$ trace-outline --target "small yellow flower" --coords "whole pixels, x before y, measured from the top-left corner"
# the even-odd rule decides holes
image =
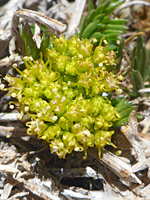
[[[56,153],[59,158],[65,158],[65,156],[73,151],[84,151],[85,155],[84,158],[87,158],[87,151],[89,147],[97,146],[99,156],[102,148],[106,145],[113,145],[111,142],[111,137],[114,132],[112,129],[113,123],[121,118],[121,117],[116,108],[111,105],[111,101],[106,97],[101,96],[104,92],[107,94],[112,91],[121,92],[119,85],[123,79],[122,75],[117,77],[112,73],[107,71],[107,67],[111,67],[115,66],[115,59],[116,55],[114,51],[108,51],[108,44],[105,40],[105,47],[100,44],[95,48],[93,44],[86,39],[80,39],[74,35],[70,40],[63,37],[53,37],[51,49],[46,49],[38,60],[35,60],[31,57],[24,57],[25,70],[20,71],[15,64],[14,67],[20,75],[20,77],[11,77],[10,75],[6,75],[5,80],[9,83],[8,88],[5,88],[3,84],[0,85],[0,89],[5,91],[8,90],[10,95],[18,101],[11,103],[10,108],[14,108],[15,103],[20,108],[22,117],[25,112],[32,119],[26,123],[28,128],[27,133],[30,135],[37,135],[37,138],[44,140],[49,144],[51,153]]]

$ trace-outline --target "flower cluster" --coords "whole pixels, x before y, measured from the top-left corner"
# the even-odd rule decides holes
[[[73,151],[85,151],[85,159],[87,156],[87,148],[95,146],[98,148],[99,156],[102,148],[107,144],[112,145],[111,141],[111,137],[114,132],[110,127],[112,127],[113,123],[121,118],[121,117],[116,108],[111,105],[111,101],[106,97],[101,96],[104,91],[106,93],[114,90],[119,93],[121,92],[119,85],[123,79],[122,76],[117,77],[112,73],[106,70],[107,66],[111,66],[115,65],[115,58],[116,56],[114,51],[108,51],[108,45],[103,46],[100,44],[95,48],[93,44],[86,39],[81,40],[74,35],[70,40],[63,37],[58,38],[54,37],[51,49],[46,49],[41,55],[40,59],[34,60],[30,57],[24,57],[25,70],[20,71],[15,64],[14,66],[19,73],[21,77],[11,77],[10,75],[6,75],[5,79],[9,84],[9,94],[17,99],[17,102],[13,102],[19,107],[21,112],[27,114],[31,117],[31,121],[26,124],[28,128],[27,133],[31,135],[37,135],[38,138],[44,140],[49,143],[50,149],[52,153],[54,152],[61,158],[65,158],[66,154],[69,154]]]

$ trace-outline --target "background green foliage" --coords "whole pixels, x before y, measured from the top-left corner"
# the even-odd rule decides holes
[[[12,30],[14,35],[15,35],[17,43],[22,55],[25,56],[31,56],[35,59],[38,59],[40,56],[40,52],[42,52],[47,48],[52,48],[51,43],[52,45],[52,33],[50,33],[44,25],[40,25],[40,32],[39,36],[41,37],[41,44],[39,49],[36,44],[36,43],[33,39],[33,38],[35,31],[35,24],[23,23],[22,23],[19,30],[19,33],[15,30],[14,29]]]
[[[138,93],[138,90],[148,87],[150,87],[150,58],[149,60],[150,55],[150,51],[145,48],[143,38],[142,36],[138,36],[136,45],[132,53],[131,63],[131,67],[129,73],[129,77],[133,86],[133,88],[131,92],[125,91],[130,94],[129,95],[133,98],[140,96],[147,96],[147,94],[145,93]],[[145,82],[147,82],[147,85],[145,85]]]
[[[98,42],[103,38],[106,39],[109,43],[109,48],[112,49],[118,48],[117,41],[122,39],[118,36],[121,34],[126,30],[126,25],[125,27],[126,20],[124,19],[117,19],[112,16],[110,19],[110,15],[112,15],[114,10],[125,1],[123,0],[101,0],[98,7],[94,9],[94,5],[92,0],[90,0],[88,6],[88,14],[87,16],[83,16],[81,26],[81,30],[79,34],[81,38],[86,38],[91,39],[95,38],[99,41]]]

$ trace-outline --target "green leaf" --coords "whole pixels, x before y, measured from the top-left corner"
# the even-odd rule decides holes
[[[105,10],[105,14],[107,15],[111,14],[114,10],[114,9],[120,5],[125,1],[121,0],[119,2],[119,0],[115,3],[112,2],[109,6],[109,8],[108,6]]]
[[[104,17],[104,13],[101,14],[98,15],[97,14],[93,20],[98,20],[100,23]]]
[[[82,34],[85,29],[86,18],[87,17],[83,16],[81,22],[81,26],[80,33],[82,36]]]
[[[124,126],[128,124],[128,121],[129,117],[124,117],[126,118],[123,118],[118,121],[114,123],[114,127],[119,127]]]
[[[24,54],[25,56],[25,43],[23,39],[20,35],[19,33],[16,29],[12,28],[12,30],[11,30],[16,39],[18,46],[23,56]]]
[[[40,56],[40,52],[42,52],[47,48],[52,48],[52,41],[51,37],[52,35],[44,25],[40,25],[40,30],[41,44],[40,48],[37,48],[37,46],[34,40],[33,41],[33,37],[35,30],[35,26],[34,24],[30,24],[26,23],[27,24],[22,24],[20,28],[20,34],[19,36],[19,32],[15,34],[17,37],[17,41],[23,55],[24,56],[31,56],[35,59],[38,59]]]
[[[128,118],[132,110],[135,109],[132,105],[131,103],[127,102],[125,97],[121,98],[120,97],[116,97],[116,98],[111,100],[112,104],[112,105],[116,107],[118,112],[121,114],[122,118],[118,121],[114,123],[114,125],[115,127],[119,127],[127,124],[128,122]]]
[[[136,114],[137,121],[138,120],[140,121],[144,119],[144,116],[139,114]]]
[[[116,30],[125,31],[126,30],[126,26],[122,25],[106,24],[99,26],[102,28],[100,29],[107,30]]]
[[[144,88],[144,82],[141,74],[140,71],[136,70],[132,70],[133,81],[134,81],[133,85],[135,85],[135,90],[136,92],[140,89]]]
[[[150,66],[148,62],[148,52],[146,48],[144,46],[143,48],[141,65],[144,67],[141,67],[141,74],[143,78],[144,81],[147,81],[149,77],[150,71]]]
[[[88,4],[88,13],[90,13],[93,8],[94,10],[94,5],[92,0],[90,0]]]
[[[120,38],[118,38],[118,34],[116,33],[111,33],[106,35],[105,34],[105,38],[108,42],[110,40],[115,41]]]
[[[112,30],[108,29],[110,30],[104,30],[103,32],[104,34],[117,33],[119,35],[123,32],[119,30]]]
[[[80,37],[90,39],[94,37],[98,39],[100,43],[100,38],[101,40],[102,36],[108,40],[110,47],[109,45],[109,49],[117,50],[118,45],[116,41],[121,40],[121,36],[119,39],[119,35],[123,33],[126,29],[125,22],[126,24],[126,20],[124,19],[110,19],[110,15],[117,6],[121,5],[124,1],[125,0],[101,0],[99,1],[99,5],[95,10],[93,5],[92,0],[90,0],[89,3],[89,9],[88,7],[89,13],[87,18],[88,19],[84,21],[84,32],[82,26],[81,27]],[[100,32],[100,34],[96,34],[99,32]]]
[[[135,47],[132,54],[131,65],[131,69],[135,69],[136,71],[136,58],[137,60],[136,55],[137,51]]]
[[[51,44],[52,45],[51,37],[49,36],[46,37],[43,37],[42,40],[40,50],[40,52],[44,52],[44,51],[47,47],[48,49],[52,48]]]
[[[127,21],[126,19],[112,19],[111,18],[110,23],[113,24],[125,25]]]
[[[91,10],[90,14],[88,16],[87,20],[87,24],[88,24],[93,21],[96,14],[96,12],[93,8],[93,10]]]
[[[93,32],[97,29],[98,23],[97,21],[94,21],[90,23],[86,28],[81,36],[81,37],[85,38],[89,38]]]
[[[143,47],[143,39],[141,35],[139,37],[138,35],[137,42],[137,50],[144,48]]]
[[[95,38],[99,41],[104,37],[103,34],[102,34],[99,32],[94,32],[90,37],[89,39]]]
[[[36,55],[38,51],[38,48],[37,48],[35,43],[32,38],[33,38],[33,34],[30,27],[28,23],[26,23],[22,28],[21,32],[21,36],[23,39],[25,43],[25,52],[24,52],[26,56],[33,56],[31,57],[36,58]]]
[[[143,66],[142,62],[143,58],[143,48],[141,49],[139,49],[137,53],[137,70],[141,72],[143,67],[142,64]]]
[[[119,45],[118,44],[118,49],[117,58],[120,58],[122,55],[122,51],[124,46],[124,42],[123,39]]]
[[[96,13],[96,14],[101,13],[105,13],[106,8],[109,7],[110,1],[103,1],[103,2],[99,4],[101,5],[97,8]]]

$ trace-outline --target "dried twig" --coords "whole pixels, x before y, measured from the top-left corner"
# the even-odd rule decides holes
[[[8,200],[13,200],[18,198],[19,197],[23,197],[30,194],[28,193],[30,192],[20,192],[16,194],[7,199]]]
[[[150,93],[150,88],[143,88],[139,90],[138,89],[138,93]]]
[[[22,8],[22,7],[25,2],[25,0],[19,0],[21,1],[15,0],[9,0],[8,3],[4,4],[1,8],[0,6],[0,14],[1,12],[0,17],[1,17],[0,28],[0,43],[2,39],[3,40],[6,40],[4,41],[8,40],[8,39],[11,35],[11,30],[10,32],[11,25],[11,21],[13,14],[16,10],[18,8]]]
[[[121,129],[122,132],[126,137],[133,148],[134,152],[136,153],[135,156],[135,157],[138,162],[134,165],[132,167],[133,172],[135,172],[141,170],[142,170],[148,167],[147,159],[146,158],[146,154],[144,148],[144,143],[138,134],[137,129],[138,124],[136,118],[136,112],[134,111],[132,111],[129,117],[129,121],[128,125],[127,125]]]
[[[132,182],[140,184],[142,183],[140,179],[132,172],[132,169],[130,165],[128,164],[127,164],[120,159],[119,158],[119,157],[115,155],[110,152],[104,151],[103,155],[101,160],[107,165],[107,167],[111,169],[117,176],[126,181]]]
[[[140,190],[140,195],[145,197],[150,197],[150,184],[148,184],[148,185],[144,187],[144,188]],[[147,199],[148,199],[149,198],[147,198]]]
[[[142,131],[142,134],[146,134],[148,131],[150,127],[150,117],[147,122]]]
[[[13,173],[11,174],[16,173],[20,172],[19,171],[19,170],[15,168],[11,165],[6,164],[8,165],[6,165],[0,164],[0,172],[7,173]]]
[[[27,136],[26,132],[26,128],[14,127],[12,127],[0,126],[0,136],[3,137],[8,137],[6,138],[11,137],[18,137]]]
[[[125,40],[124,45],[125,46],[133,39],[138,36],[141,35],[145,35],[145,33],[143,32],[137,32],[139,33],[135,33]]]
[[[0,120],[1,122],[14,121],[19,121],[18,117],[18,113],[0,113]]]
[[[76,0],[75,4],[75,8],[70,21],[68,27],[67,33],[66,36],[68,38],[75,33],[75,31],[79,25],[81,18],[84,8],[85,4],[86,4],[86,0],[81,0],[83,1],[79,0]]]
[[[141,0],[138,1],[134,0],[136,1],[132,1],[126,2],[117,8],[114,12],[115,15],[119,13],[120,11],[121,10],[125,8],[139,4],[141,5],[148,6],[150,7],[150,3],[145,1],[139,1]]]
[[[137,128],[138,124],[136,118],[136,112],[134,111],[133,110],[130,114],[129,118],[129,122],[127,126],[122,127],[121,131],[126,137],[133,148],[135,150],[138,162],[140,160],[145,160],[145,158],[142,146],[141,145],[141,139],[138,134],[137,132]]]
[[[17,54],[14,54],[8,57],[6,57],[0,60],[0,71],[2,68],[6,68],[7,71],[9,69],[5,67],[8,66],[9,66],[13,64],[13,63],[17,63],[22,61],[22,60],[21,56]]]
[[[63,189],[65,190],[61,193],[68,198],[67,199],[69,198],[70,199],[83,199],[84,200],[84,199],[88,200],[92,199],[90,198],[86,195],[83,194],[79,192],[75,192],[67,189]],[[99,197],[100,199],[100,196]]]
[[[16,11],[13,16],[12,21],[12,28],[16,30],[17,30],[19,22],[19,18],[22,18],[28,20],[32,20],[38,23],[45,25],[48,29],[49,31],[56,35],[58,35],[66,31],[66,25],[58,21],[48,17],[42,14],[35,11],[25,9],[21,9],[21,10]]]

